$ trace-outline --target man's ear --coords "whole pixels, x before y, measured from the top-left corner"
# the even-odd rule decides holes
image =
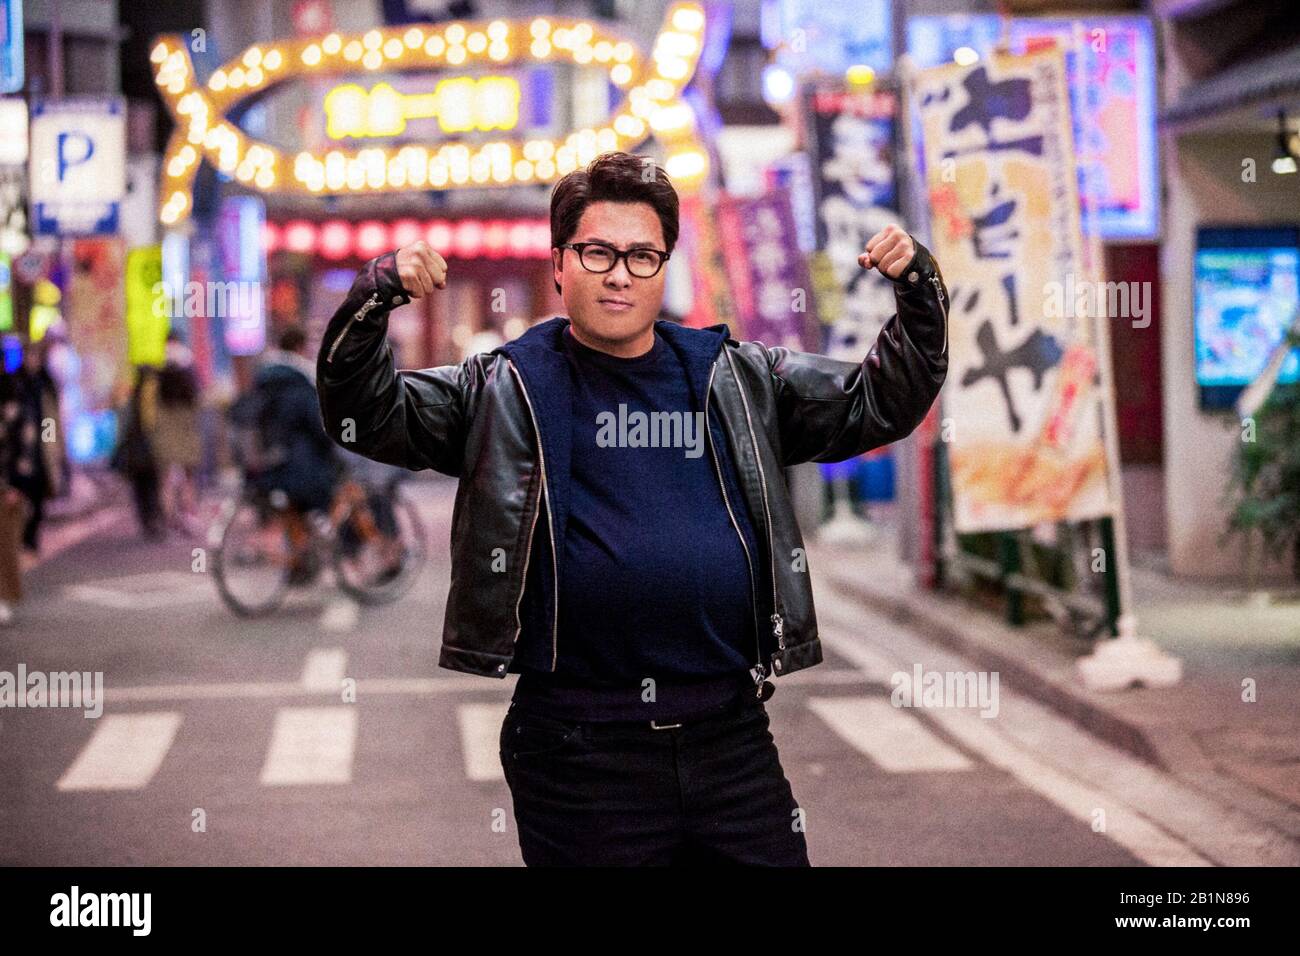
[[[553,269],[553,279],[557,294],[562,294],[560,282],[562,275],[563,249],[551,248],[551,254]]]

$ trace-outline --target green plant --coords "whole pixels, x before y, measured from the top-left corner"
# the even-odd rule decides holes
[[[1253,433],[1244,432],[1226,493],[1229,506],[1228,528],[1220,540],[1221,544],[1232,536],[1258,534],[1269,554],[1276,558],[1291,557],[1293,575],[1300,581],[1300,383],[1276,386],[1254,416]],[[1300,347],[1300,336],[1291,335],[1292,344]],[[1249,429],[1253,423],[1246,421],[1242,427]]]

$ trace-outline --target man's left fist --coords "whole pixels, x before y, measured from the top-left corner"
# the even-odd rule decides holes
[[[880,231],[868,240],[863,254],[858,257],[858,263],[863,269],[877,268],[882,274],[891,279],[897,279],[915,254],[916,250],[913,240],[901,227],[891,224]]]

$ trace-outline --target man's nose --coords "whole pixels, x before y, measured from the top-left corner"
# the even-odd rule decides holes
[[[630,287],[632,277],[628,271],[625,260],[619,260],[609,272],[605,273],[604,284],[612,288],[624,289]]]

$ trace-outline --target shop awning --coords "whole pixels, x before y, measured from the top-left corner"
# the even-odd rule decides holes
[[[1180,127],[1210,121],[1237,110],[1254,106],[1266,106],[1288,96],[1300,96],[1300,44],[1287,50],[1224,70],[1206,80],[1190,85],[1183,90],[1177,101],[1162,112],[1160,122],[1163,127]]]

